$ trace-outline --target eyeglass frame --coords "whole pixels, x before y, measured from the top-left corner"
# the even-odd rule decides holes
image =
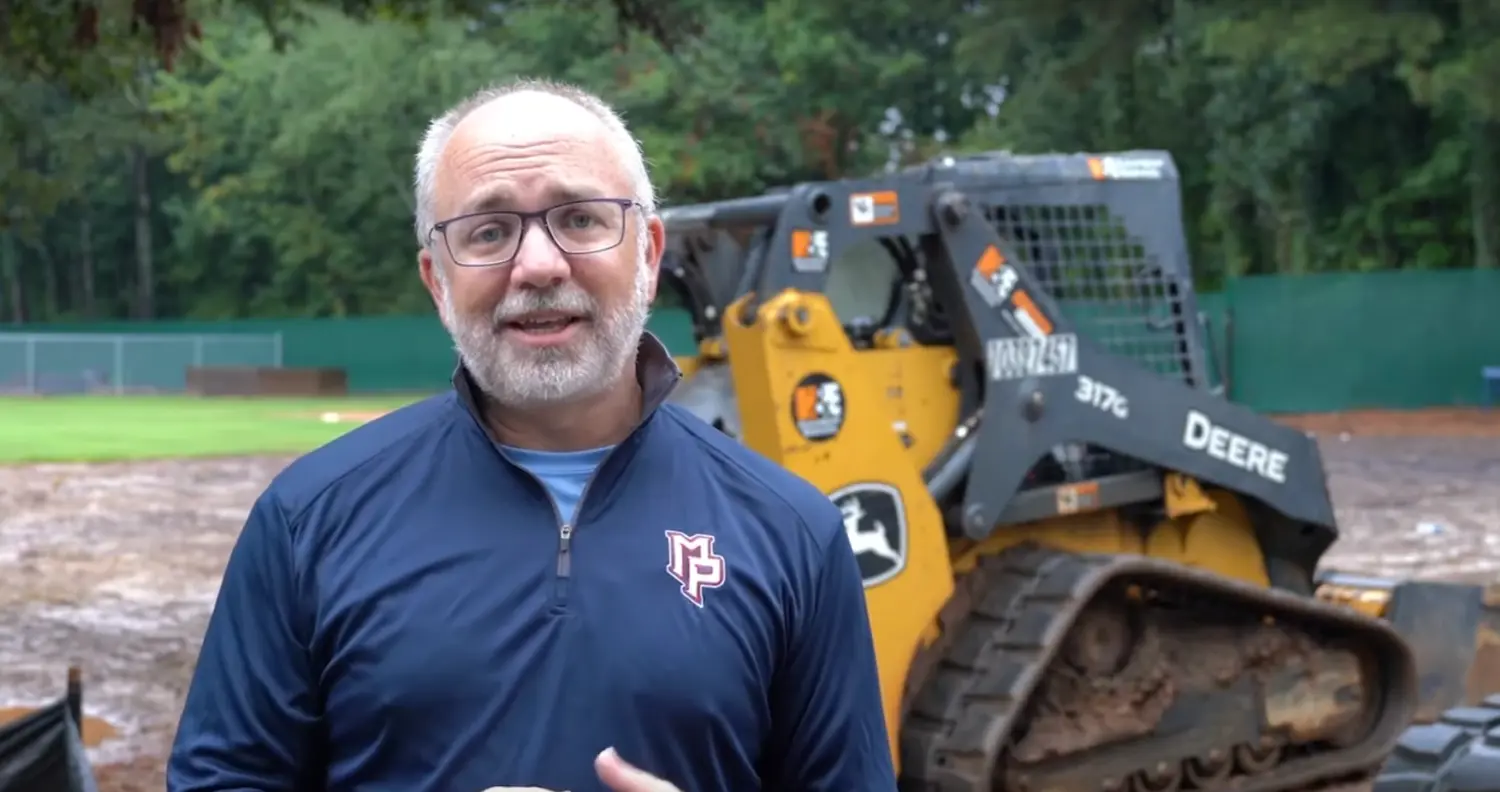
[[[520,252],[533,221],[537,220],[554,246],[566,255],[590,255],[608,251],[623,245],[625,234],[625,218],[631,208],[645,209],[639,201],[630,198],[608,197],[597,197],[569,200],[539,210],[529,211],[503,210],[488,210],[473,212],[447,218],[432,225],[427,235],[429,246],[434,235],[441,235],[445,249],[455,266],[470,268],[498,267],[513,263]],[[546,219],[547,214],[564,207],[590,203],[611,203],[620,207],[622,220],[619,238],[616,242],[605,247],[583,252],[568,252],[558,241]],[[474,264],[460,263],[446,234],[449,225],[465,219],[488,215],[509,215],[520,217],[521,229],[515,247],[515,251],[510,257],[497,261]]]

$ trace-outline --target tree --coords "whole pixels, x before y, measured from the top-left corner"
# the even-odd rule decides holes
[[[201,26],[168,72],[149,24],[128,28],[135,1],[97,0],[98,41],[82,48],[50,13],[75,13],[51,0],[23,7],[12,0],[5,63],[26,63],[0,74],[0,317],[327,315],[428,310],[412,275],[410,164],[424,122],[480,83],[520,74],[562,77],[594,88],[620,108],[644,143],[655,180],[667,204],[742,196],[798,181],[855,176],[947,152],[1002,148],[1025,152],[1159,148],[1172,152],[1182,175],[1185,222],[1199,286],[1210,289],[1239,274],[1494,265],[1500,230],[1497,152],[1500,1],[1251,3],[1246,0],[1059,2],[1026,7],[985,1],[805,0],[597,0],[434,3],[382,0],[292,5],[284,0],[229,0],[191,7]]]

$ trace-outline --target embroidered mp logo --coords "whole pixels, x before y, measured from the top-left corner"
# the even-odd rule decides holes
[[[721,587],[726,580],[727,570],[725,560],[713,551],[714,536],[702,534],[689,535],[668,529],[665,533],[667,539],[669,552],[667,571],[680,585],[681,593],[697,607],[702,608],[704,603],[703,590]]]

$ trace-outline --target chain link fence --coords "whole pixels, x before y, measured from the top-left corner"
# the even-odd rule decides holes
[[[0,394],[18,395],[100,394],[142,394],[183,392],[186,388],[186,373],[190,367],[283,367],[283,343],[281,334],[128,334],[0,333]]]

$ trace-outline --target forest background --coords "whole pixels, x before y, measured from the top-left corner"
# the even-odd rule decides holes
[[[1168,149],[1180,168],[1190,250],[1200,290],[1245,274],[1497,267],[1500,241],[1500,2],[1202,2],[1158,0],[1034,4],[885,0],[583,0],[507,3],[368,0],[288,5],[281,0],[30,2],[1,2],[0,141],[0,322],[174,317],[343,316],[431,311],[412,269],[410,166],[425,120],[483,82],[520,73],[581,81],[619,105],[643,140],[667,204],[733,197],[800,180],[864,175],[941,152]]]

